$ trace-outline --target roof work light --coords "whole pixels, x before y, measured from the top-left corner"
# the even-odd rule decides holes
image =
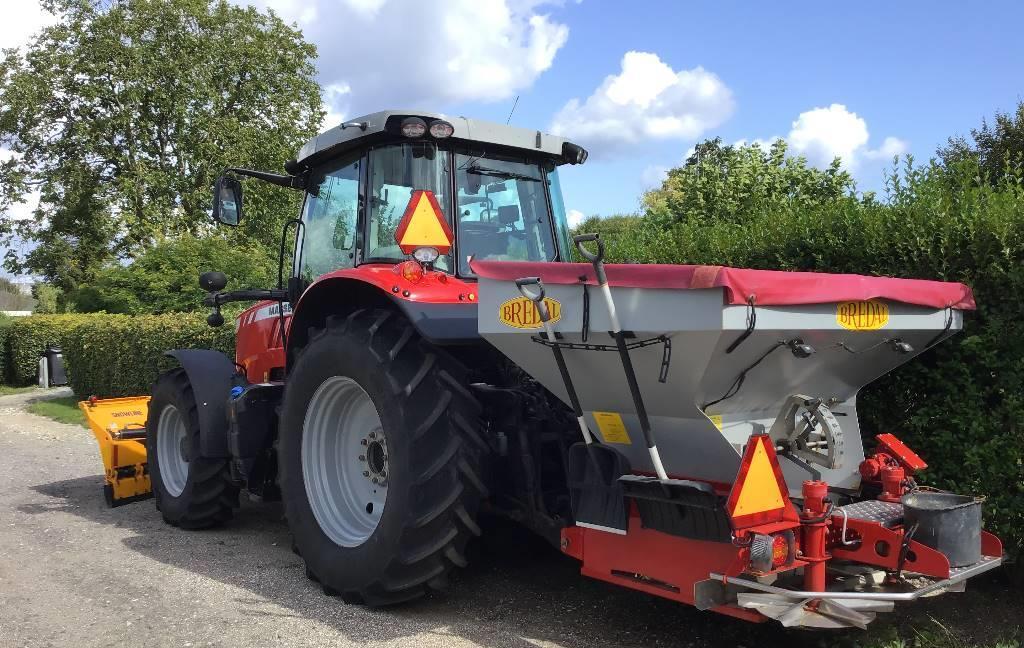
[[[423,119],[416,117],[406,117],[401,123],[401,132],[403,136],[410,138],[416,138],[421,137],[427,132],[427,125]]]

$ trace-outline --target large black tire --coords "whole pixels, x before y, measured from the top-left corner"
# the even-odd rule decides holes
[[[216,526],[230,519],[238,505],[239,488],[231,479],[228,459],[203,458],[200,453],[200,435],[195,398],[186,372],[179,368],[161,374],[154,386],[146,424],[147,459],[156,506],[167,523],[187,529],[198,529]],[[160,469],[159,421],[167,407],[175,407],[185,427],[185,439],[183,451],[188,457],[187,477],[180,493],[172,494]]]
[[[279,472],[284,508],[297,552],[305,559],[307,576],[321,584],[326,594],[339,595],[347,602],[386,606],[418,598],[431,589],[442,589],[452,568],[465,566],[464,548],[471,537],[481,533],[475,521],[479,505],[487,493],[479,468],[489,448],[479,434],[480,405],[464,385],[463,368],[421,340],[407,320],[396,312],[379,309],[358,311],[346,317],[329,317],[325,329],[311,330],[308,343],[289,372],[283,404],[279,442]],[[332,541],[322,530],[312,510],[303,477],[301,452],[306,412],[314,393],[326,380],[340,375],[355,381],[375,405],[387,443],[388,489],[385,507],[371,536],[357,546],[345,547]]]

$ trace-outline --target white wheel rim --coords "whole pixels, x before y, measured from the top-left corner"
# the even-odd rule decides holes
[[[344,548],[362,545],[376,530],[386,503],[389,474],[388,450],[379,415],[369,395],[351,377],[335,376],[324,381],[313,394],[304,417],[301,450],[301,461],[306,494],[314,515],[322,531],[334,542]]]
[[[166,405],[162,411],[158,421],[157,440],[158,464],[160,472],[160,477],[166,491],[173,497],[179,496],[184,490],[187,480],[189,464],[186,452],[186,430],[183,419],[178,409],[172,405]]]

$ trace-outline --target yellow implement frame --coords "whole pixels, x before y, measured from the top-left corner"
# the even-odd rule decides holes
[[[152,493],[147,462],[147,453],[145,444],[148,407],[150,398],[146,396],[97,400],[93,398],[78,403],[87,418],[90,428],[97,440],[105,470],[104,496],[108,505],[113,507],[150,497]]]

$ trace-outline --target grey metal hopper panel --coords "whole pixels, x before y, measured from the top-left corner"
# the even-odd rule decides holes
[[[845,439],[844,461],[835,470],[821,470],[823,478],[835,487],[854,489],[859,486],[858,464],[864,458],[856,410],[856,395],[860,388],[920,353],[946,326],[948,312],[890,302],[889,323],[879,331],[849,331],[837,324],[835,303],[757,308],[757,329],[730,354],[725,350],[746,329],[747,306],[724,306],[722,289],[678,290],[616,287],[611,289],[624,329],[643,339],[665,334],[672,340],[672,360],[666,384],[658,381],[663,349],[657,344],[630,352],[665,466],[669,475],[730,483],[737,473],[742,449],[757,422],[769,428],[787,397],[799,393],[832,401]],[[628,456],[636,472],[653,472],[617,353],[567,350],[564,355],[592,430],[599,431],[593,412],[615,412],[621,416],[631,443],[614,445]],[[482,336],[565,402],[569,402],[550,349],[531,340],[541,329],[517,329],[504,324],[498,316],[501,304],[520,295],[513,282],[479,279],[479,329]],[[566,342],[582,342],[583,286],[548,284],[547,295],[561,303],[561,319],[553,326]],[[806,359],[797,358],[785,347],[777,348],[750,370],[738,394],[701,412],[701,406],[724,395],[740,373],[782,340],[796,338],[814,346],[817,353]],[[589,343],[613,344],[608,317],[598,289],[591,287]],[[792,493],[797,494],[808,472],[783,457],[783,471]],[[887,341],[897,337],[913,345],[914,352],[899,355]],[[950,330],[958,330],[963,322],[961,313],[954,310]]]

